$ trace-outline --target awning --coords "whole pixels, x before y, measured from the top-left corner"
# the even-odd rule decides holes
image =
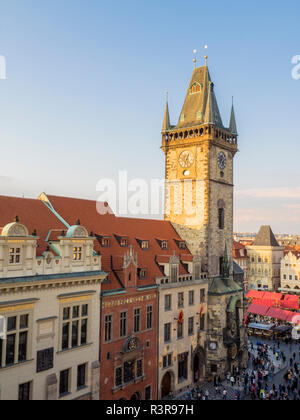
[[[263,330],[271,330],[274,326],[276,324],[264,324],[254,323],[250,323],[249,325],[248,323],[248,328],[251,328]]]
[[[255,304],[251,304],[248,309],[248,312],[253,314],[257,314],[262,316],[266,316],[267,313],[269,309],[270,308],[262,305]]]
[[[263,292],[255,290],[250,290],[247,294],[247,298],[255,298],[262,299],[265,293],[266,292]]]

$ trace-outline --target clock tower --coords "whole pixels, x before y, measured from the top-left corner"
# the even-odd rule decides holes
[[[237,132],[233,107],[228,129],[223,125],[209,71],[207,65],[194,70],[177,126],[171,126],[167,102],[162,133],[162,148],[166,156],[165,175],[166,180],[165,219],[172,222],[175,228],[186,241],[192,253],[201,255],[203,263],[212,276],[220,275],[226,244],[231,268],[232,267],[233,209],[233,160],[237,150]]]
[[[162,149],[166,157],[165,170],[166,185],[165,196],[165,219],[171,222],[190,250],[195,255],[200,255],[202,263],[202,270],[208,273],[210,288],[208,301],[209,311],[207,356],[211,365],[211,372],[224,373],[226,369],[231,369],[232,361],[236,362],[241,347],[240,330],[243,300],[243,293],[233,279],[233,164],[238,148],[237,141],[238,137],[233,105],[229,127],[223,125],[215,94],[215,90],[207,65],[195,68],[188,88],[184,104],[176,127],[170,124],[169,107],[167,101],[162,131]],[[225,330],[235,332],[235,321],[237,325],[237,332],[231,340]],[[227,314],[230,303],[234,313]]]

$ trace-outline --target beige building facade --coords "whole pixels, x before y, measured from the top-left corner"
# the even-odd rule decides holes
[[[36,251],[42,244],[38,236],[30,235],[26,226],[17,220],[1,229],[0,242],[0,315],[5,321],[4,339],[0,341],[0,400],[40,400],[99,399],[99,384],[100,376],[99,353],[100,340],[99,333],[100,303],[101,283],[107,276],[101,269],[101,256],[93,254],[93,239],[83,226],[71,226],[58,240],[60,251],[54,252],[49,246],[42,255],[36,256]]]
[[[249,289],[272,291],[278,291],[280,284],[280,275],[281,263],[284,253],[284,248],[279,246],[270,226],[262,226],[255,240],[251,246],[247,246],[247,251],[249,259]]]
[[[169,276],[156,279],[159,286],[159,345],[158,382],[159,386],[158,393],[158,400],[172,393],[176,393],[185,388],[205,379],[206,375],[206,352],[207,308],[208,286],[207,273],[201,272],[201,262],[199,257],[194,257],[194,261],[190,264],[190,275],[175,275],[178,268],[179,258],[175,256],[170,258],[169,269]]]
[[[280,291],[284,293],[289,293],[300,294],[300,255],[298,252],[294,252],[290,251],[285,255],[281,261],[281,280]]]

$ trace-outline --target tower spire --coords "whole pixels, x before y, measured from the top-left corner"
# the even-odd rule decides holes
[[[234,108],[233,97],[232,98],[232,106],[231,113],[230,124],[229,129],[232,134],[238,134],[237,131],[236,121],[235,116]]]
[[[171,127],[170,122],[169,110],[168,103],[168,91],[166,94],[166,104],[164,117],[162,131],[163,132],[169,131]]]

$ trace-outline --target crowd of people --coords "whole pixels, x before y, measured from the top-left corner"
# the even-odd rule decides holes
[[[242,400],[300,400],[299,378],[300,356],[300,349],[299,345],[293,345],[291,342],[287,343],[276,341],[265,344],[257,341],[256,345],[253,340],[249,344],[249,364],[248,369],[241,370],[237,367],[233,372],[227,372],[224,382],[220,377],[214,377],[213,383],[196,385],[193,389],[188,389],[186,395],[185,399],[192,400],[225,400],[229,399]]]

